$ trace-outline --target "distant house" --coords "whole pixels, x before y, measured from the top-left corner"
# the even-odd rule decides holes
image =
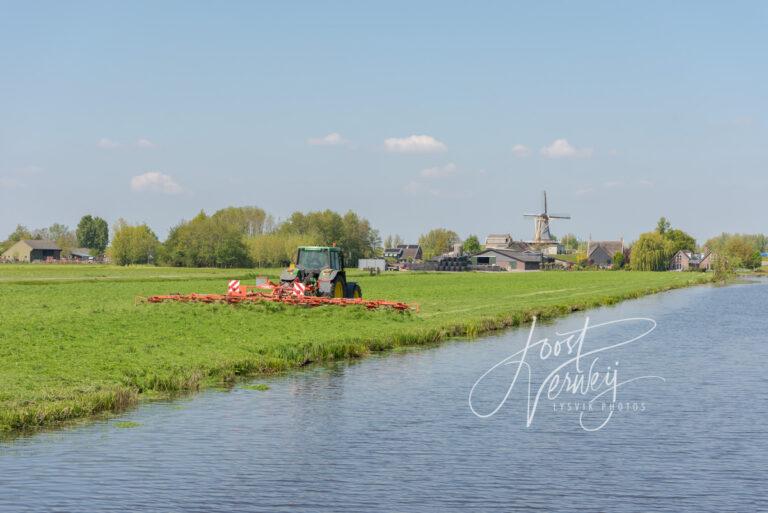
[[[670,270],[676,271],[699,270],[708,270],[711,266],[712,255],[710,252],[704,253],[696,253],[686,250],[679,250],[672,258],[670,264]]]
[[[508,249],[513,241],[511,234],[490,234],[486,237],[485,244],[485,249]]]
[[[403,250],[402,259],[408,261],[415,261],[422,260],[423,256],[422,249],[420,245],[416,244],[417,245],[401,245],[397,246]]]
[[[542,265],[543,257],[541,253],[531,252],[522,252],[503,249],[486,249],[472,256],[472,262],[476,265],[493,265],[501,267],[511,271],[527,271],[540,270]]]
[[[61,259],[61,253],[62,249],[53,241],[45,240],[20,240],[2,254],[2,260],[24,262],[42,261],[50,259],[57,260]]]
[[[607,268],[612,266],[613,262],[613,258],[616,253],[624,253],[624,246],[623,239],[616,241],[589,241],[587,249],[587,259],[590,265]]]
[[[398,261],[403,261],[410,262],[422,260],[423,255],[421,246],[417,244],[415,245],[399,245],[395,248],[386,248],[384,251],[384,257],[394,259]]]

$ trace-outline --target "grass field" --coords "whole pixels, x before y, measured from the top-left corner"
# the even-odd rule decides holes
[[[419,303],[421,312],[410,314],[349,308],[324,307],[309,309],[273,304],[236,305],[154,304],[135,302],[137,296],[178,292],[225,292],[227,278],[251,279],[262,272],[250,270],[189,269],[144,267],[124,268],[108,266],[0,265],[0,432],[14,434],[28,429],[128,407],[142,399],[195,390],[202,386],[232,382],[239,376],[280,371],[314,362],[354,357],[399,346],[436,342],[452,336],[473,336],[486,331],[525,323],[534,314],[550,317],[707,280],[709,276],[698,273],[585,272],[495,273],[388,273],[378,276],[356,275],[366,297]],[[277,270],[266,271],[274,277]]]

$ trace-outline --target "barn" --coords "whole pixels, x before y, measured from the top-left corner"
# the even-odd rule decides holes
[[[493,265],[504,268],[511,271],[527,271],[540,270],[543,258],[541,253],[531,252],[523,252],[500,249],[487,249],[472,256],[472,262],[476,265]]]
[[[624,253],[624,248],[623,239],[616,241],[588,241],[587,258],[590,265],[607,268],[612,266],[612,260],[616,253]]]
[[[56,260],[60,259],[62,250],[54,241],[44,240],[20,240],[8,249],[2,255],[2,259],[8,261],[28,262],[39,261],[44,261],[49,259]]]

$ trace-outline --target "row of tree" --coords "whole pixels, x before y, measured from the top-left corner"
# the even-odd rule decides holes
[[[329,210],[305,213],[297,212],[280,224],[275,224],[270,216],[258,207],[230,207],[208,215],[202,211],[191,220],[183,221],[172,228],[165,242],[161,243],[147,225],[132,226],[121,220],[115,227],[110,255],[115,262],[122,265],[155,262],[163,265],[193,267],[239,267],[258,266],[262,267],[287,265],[295,256],[297,247],[301,245],[336,245],[344,249],[348,263],[353,264],[360,258],[374,256],[380,243],[378,232],[371,227],[369,222],[350,211],[343,215]]]
[[[655,271],[668,270],[671,258],[679,251],[684,250],[695,252],[711,252],[715,257],[712,262],[722,266],[726,265],[730,268],[743,268],[754,269],[760,267],[762,260],[761,253],[768,248],[768,239],[764,234],[752,235],[723,233],[719,236],[708,240],[703,246],[698,247],[694,238],[682,230],[671,227],[670,221],[663,217],[658,222],[655,230],[641,234],[638,240],[632,245],[630,260],[632,269],[637,270]]]
[[[48,240],[55,241],[66,257],[74,248],[88,248],[96,255],[103,254],[109,243],[109,228],[107,223],[103,218],[87,215],[82,217],[76,229],[72,230],[66,225],[55,223],[49,227],[31,230],[25,226],[19,224],[4,242],[0,243],[0,254],[20,240]]]

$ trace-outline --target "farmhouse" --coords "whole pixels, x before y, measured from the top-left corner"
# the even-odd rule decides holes
[[[5,251],[2,255],[2,260],[10,261],[27,262],[40,261],[50,259],[59,260],[61,257],[61,249],[54,241],[44,240],[21,240]]]
[[[487,249],[472,256],[472,262],[476,265],[493,265],[504,268],[511,271],[529,271],[541,269],[541,266],[543,258],[541,253],[522,251],[515,251],[504,249]]]
[[[417,244],[415,245],[399,245],[395,248],[385,248],[383,256],[386,258],[390,258],[399,261],[408,261],[410,262],[422,260],[422,248]]]
[[[385,258],[389,258],[401,261],[403,252],[402,248],[397,247],[395,248],[388,248],[384,249],[383,255]]]
[[[708,270],[711,266],[711,252],[701,253],[696,253],[686,250],[679,250],[672,258],[670,264],[670,270],[676,271],[699,270]]]
[[[587,249],[587,259],[590,265],[594,265],[600,267],[611,267],[613,258],[616,253],[623,253],[624,249],[623,239],[616,241],[589,241]]]

